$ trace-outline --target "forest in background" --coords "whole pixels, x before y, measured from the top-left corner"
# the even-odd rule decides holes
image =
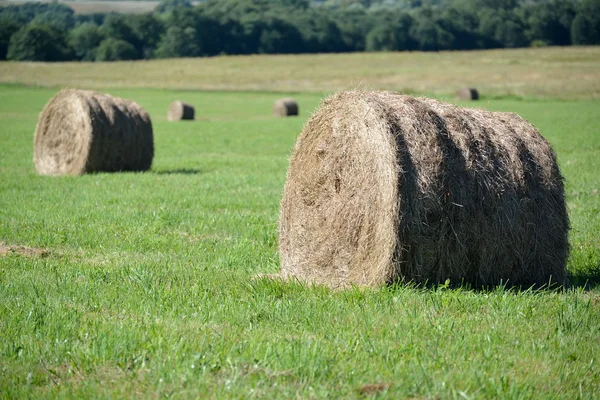
[[[209,0],[193,6],[189,0],[163,0],[151,14],[75,14],[71,8],[59,3],[29,3],[0,7],[0,59],[20,61],[110,61],[161,58],[197,57],[227,54],[273,54],[328,53],[372,51],[430,51],[600,44],[600,0],[364,0]]]

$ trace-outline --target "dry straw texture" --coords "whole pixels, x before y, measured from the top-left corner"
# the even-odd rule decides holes
[[[468,283],[478,287],[506,283],[510,286],[542,286],[550,282],[563,283],[568,252],[568,221],[561,177],[552,148],[531,124],[514,114],[462,108],[428,99],[418,99],[390,92],[349,91],[326,99],[306,125],[295,146],[282,199],[279,228],[281,276],[342,289],[350,285],[373,286],[398,281]]]
[[[150,168],[154,152],[152,124],[147,113],[135,102],[89,91],[69,89],[61,91],[47,103],[40,116],[34,137],[34,164],[38,173],[44,175],[76,175],[96,171],[144,171]]]
[[[274,103],[273,108],[273,115],[281,117],[290,116],[295,116],[299,114],[299,110],[298,103],[294,99],[290,98],[282,98],[284,99],[279,99]]]
[[[478,100],[479,98],[479,94],[476,88],[463,88],[457,91],[456,92],[456,99],[461,100]]]
[[[195,116],[195,110],[193,106],[187,103],[180,101],[174,101],[170,106],[168,111],[167,118],[169,121],[190,120],[194,120]]]

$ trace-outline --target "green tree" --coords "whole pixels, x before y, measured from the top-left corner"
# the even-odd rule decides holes
[[[218,22],[221,32],[220,40],[222,45],[221,52],[228,54],[247,54],[250,52],[245,41],[245,34],[244,27],[236,20],[229,18],[224,18]]]
[[[102,26],[107,16],[107,14],[103,13],[94,13],[90,14],[77,14],[75,17],[75,21],[76,25],[78,24],[87,23],[85,22],[93,23],[99,26]]]
[[[528,40],[525,34],[525,26],[522,20],[512,11],[486,9],[481,11],[479,15],[480,19],[479,33],[483,38],[483,43],[482,47],[488,48],[503,47],[509,48],[524,47],[528,45]]]
[[[66,32],[59,29],[54,26],[49,26],[34,24],[28,24],[15,33],[11,36],[7,52],[7,59],[18,61],[64,61],[72,58],[72,52],[67,44],[66,37]]]
[[[344,50],[344,43],[341,31],[336,21],[326,14],[312,10],[306,13],[308,17],[308,22],[305,26],[303,37],[297,44],[297,50],[292,52],[299,52],[303,50],[302,39],[306,44],[306,49],[311,52],[338,52]]]
[[[73,28],[75,21],[73,10],[67,7],[67,11],[61,8],[58,9],[51,9],[45,12],[37,14],[31,21],[31,23],[35,23],[39,25],[49,25],[54,26],[62,30],[67,31]]]
[[[102,32],[105,37],[121,40],[129,43],[135,47],[137,55],[136,58],[139,57],[139,51],[142,47],[142,44],[139,39],[130,23],[133,18],[129,15],[111,14],[106,17],[106,18],[102,27]]]
[[[572,23],[571,32],[572,43],[578,45],[587,45],[600,44],[600,27],[598,23],[594,23],[594,17],[584,14],[577,14]]]
[[[139,55],[134,46],[130,43],[124,40],[109,37],[101,42],[96,51],[96,61],[108,61],[131,60],[137,59]]]
[[[162,22],[152,14],[143,14],[139,15],[134,15],[130,17],[130,24],[139,46],[138,50],[143,58],[152,58],[155,51],[165,30]]]
[[[182,8],[188,8],[186,9],[192,8],[191,1],[187,0],[161,0],[159,4],[154,11],[158,13],[169,13],[175,9]]]
[[[542,41],[551,45],[567,45],[571,44],[571,29],[572,21],[575,16],[575,8],[573,2],[561,0],[553,0],[549,2],[537,3],[522,8],[523,19],[527,22],[528,26],[527,35],[530,42],[537,41]]]
[[[392,51],[396,50],[398,46],[396,42],[396,33],[393,26],[387,25],[378,25],[369,32],[366,37],[366,51]]]
[[[73,29],[69,34],[69,42],[74,51],[76,57],[81,60],[86,61],[92,61],[96,59],[96,52],[98,47],[104,38],[104,36],[98,26],[94,23],[86,22]]]
[[[425,51],[436,51],[440,50],[451,49],[454,38],[452,34],[445,30],[434,20],[432,10],[428,8],[422,8],[415,16],[415,21],[410,30],[410,34],[412,38],[416,43],[418,49]]]
[[[298,53],[302,47],[302,36],[296,27],[280,19],[273,18],[264,22],[261,28],[259,51],[261,53],[277,54],[286,53]]]
[[[571,29],[572,44],[583,45],[600,44],[600,1],[596,0],[583,0],[580,4],[575,17],[572,22]]]
[[[442,29],[450,33],[453,39],[450,48],[456,50],[460,50],[473,49],[481,47],[481,41],[477,31],[478,25],[478,19],[475,13],[470,9],[450,7],[444,10],[441,15],[437,18],[437,22]]]
[[[7,52],[11,36],[19,30],[19,25],[15,22],[9,18],[2,15],[0,15],[0,60],[6,60]]]
[[[159,58],[193,57],[198,56],[200,52],[196,40],[196,30],[192,27],[187,27],[184,29],[178,26],[172,26],[167,29],[166,33],[160,42],[157,49],[156,48],[155,56]]]
[[[72,27],[74,22],[74,13],[72,9],[66,5],[55,2],[29,2],[20,4],[10,5],[0,7],[0,14],[8,18],[21,25],[26,25],[36,18],[38,18],[36,22],[40,25],[55,25],[61,29],[68,29]]]
[[[366,13],[364,10],[335,10],[331,12],[331,18],[335,20],[339,28],[344,51],[364,51],[366,46],[365,40],[368,33],[372,28]]]
[[[198,13],[195,13],[195,19],[194,28],[196,32],[196,38],[195,40],[199,50],[199,55],[208,56],[216,55],[226,51],[226,43],[229,39],[227,31],[224,30],[220,22],[214,18],[208,17]]]
[[[366,49],[369,51],[391,51],[410,50],[415,48],[415,44],[411,37],[411,29],[414,24],[414,20],[410,14],[402,11],[396,11],[390,12],[389,10],[381,11],[381,10],[376,13],[370,13],[372,21],[365,21],[364,24],[372,27],[366,35]]]

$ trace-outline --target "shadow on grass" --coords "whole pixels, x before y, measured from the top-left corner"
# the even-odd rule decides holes
[[[512,286],[508,283],[491,286],[475,286],[468,284],[452,285],[447,282],[443,284],[422,283],[395,281],[379,288],[391,292],[411,290],[431,292],[446,291],[466,291],[478,294],[488,294],[494,292],[499,292],[517,295],[523,293],[531,293],[540,294],[566,291],[580,288],[585,291],[592,291],[600,286],[600,264],[597,269],[587,273],[569,274],[569,282],[565,285],[552,284],[539,287],[528,287]],[[316,285],[304,282],[295,278],[283,279],[276,274],[258,274],[251,277],[248,287],[255,291],[265,291],[278,297],[295,292],[303,293],[304,290],[310,289],[318,293],[330,296],[332,292],[336,292],[339,290],[333,290],[324,285]],[[349,293],[365,293],[365,288],[356,286],[339,291]]]
[[[600,287],[600,261],[598,264],[589,269],[585,271],[579,271],[569,274],[569,279],[572,287],[577,288],[583,288],[586,290],[591,290]]]
[[[421,283],[399,281],[390,283],[389,287],[401,286],[427,290],[454,289],[466,290],[476,292],[491,292],[499,290],[508,291],[516,293],[531,291],[537,292],[558,291],[573,289],[581,289],[585,291],[591,291],[600,288],[600,260],[596,260],[595,264],[589,265],[582,270],[567,273],[567,279],[563,286],[554,282],[550,282],[544,285],[525,286],[513,285],[509,282],[501,283],[497,285],[481,286],[463,282],[459,284],[446,281],[446,283],[433,283],[429,282]]]
[[[197,169],[192,169],[182,168],[180,169],[165,170],[157,171],[152,171],[152,173],[159,175],[194,175],[196,174],[208,172],[209,171],[205,171]]]

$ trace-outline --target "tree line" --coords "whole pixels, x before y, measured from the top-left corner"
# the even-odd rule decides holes
[[[209,0],[194,6],[187,0],[163,0],[151,14],[104,14],[76,15],[71,8],[59,3],[30,3],[0,7],[0,59],[23,61],[107,61],[164,58],[212,56],[222,54],[261,54],[420,50],[425,51],[507,48],[554,45],[587,45],[600,44],[600,0],[327,0],[321,1],[295,0]]]

